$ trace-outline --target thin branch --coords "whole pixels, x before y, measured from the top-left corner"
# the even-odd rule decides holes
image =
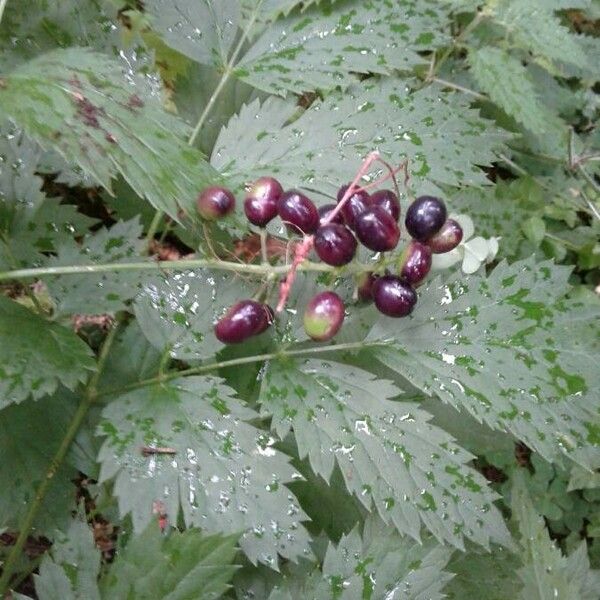
[[[306,348],[294,350],[287,350],[283,349],[276,352],[247,356],[208,364],[183,370],[170,372],[124,386],[99,392],[97,397],[119,394],[140,388],[158,384],[182,377],[197,375],[227,367],[266,361],[286,357],[311,356],[317,354],[372,347],[387,346],[392,342],[382,340],[369,342],[353,342],[337,344],[326,346]]]
[[[35,496],[19,529],[19,534],[3,566],[3,571],[0,580],[0,598],[4,596],[9,587],[12,574],[16,563],[20,556],[34,522],[56,473],[60,467],[90,408],[98,396],[97,385],[107,359],[110,348],[115,338],[119,326],[115,325],[109,333],[102,346],[99,356],[96,370],[86,387],[84,397],[77,410],[63,438],[59,447],[51,461],[46,473],[36,492]]]
[[[487,96],[471,89],[437,77],[432,77],[430,80],[439,84],[446,87],[460,91],[473,96],[479,99],[484,100],[488,100]]]
[[[0,0],[0,23],[1,23],[6,5],[8,0]]]

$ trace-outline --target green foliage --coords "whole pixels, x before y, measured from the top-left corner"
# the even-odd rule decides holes
[[[423,293],[423,304],[428,307],[395,327],[396,344],[392,347],[375,350],[378,359],[401,374],[427,394],[434,394],[455,406],[463,408],[491,427],[511,432],[549,460],[558,460],[561,455],[587,466],[598,451],[589,447],[597,442],[598,418],[592,391],[598,386],[598,372],[594,359],[598,345],[597,332],[588,325],[598,310],[597,302],[587,303],[583,300],[565,299],[569,269],[546,263],[537,266],[532,259],[510,264],[502,263],[487,277],[479,275],[454,277],[445,282],[433,281]],[[369,335],[373,338],[385,338],[391,326],[381,321]]]
[[[453,598],[596,600],[600,586],[600,406],[597,399],[600,308],[600,135],[598,10],[593,0],[401,0],[74,0],[18,2],[0,2],[0,526],[0,597],[14,586],[13,598],[109,600],[220,598],[418,600]],[[274,222],[268,227],[268,257],[262,256],[258,232],[241,218],[244,187],[262,175],[275,175],[286,189],[300,188],[318,203],[329,202],[374,150],[396,170],[403,217],[412,198],[425,192],[445,198],[450,213],[465,223],[465,239],[457,249],[434,260],[435,275],[417,289],[419,300],[410,317],[391,320],[357,299],[356,277],[371,270],[396,272],[399,253],[409,237],[403,230],[399,250],[371,258],[363,250],[349,266],[334,270],[310,257],[301,267],[284,309],[263,335],[226,347],[214,336],[213,325],[233,303],[246,297],[275,306],[295,249],[295,238]],[[318,344],[308,339],[300,318],[312,295],[333,288],[347,305],[343,329],[331,342]],[[237,193],[236,212],[219,223],[201,222],[194,203],[204,186],[225,184]],[[363,174],[363,184],[388,175],[380,161]]]
[[[110,568],[100,579],[101,555],[95,545],[91,530],[84,521],[76,519],[71,522],[64,535],[54,543],[51,554],[44,557],[39,572],[35,577],[35,589],[39,600],[77,600],[126,600],[132,598],[143,600],[183,600],[189,598],[200,600],[213,600],[220,597],[229,588],[228,583],[236,569],[234,564],[236,537],[205,536],[196,531],[174,532],[165,539],[156,527],[148,528],[138,536],[132,537]],[[27,598],[17,594],[20,599]]]
[[[393,524],[400,531],[419,540],[422,523],[438,538],[462,548],[462,535],[486,546],[490,538],[497,542],[510,544],[508,534],[480,475],[465,465],[470,456],[454,445],[451,438],[427,423],[430,416],[410,403],[389,401],[401,392],[386,380],[377,380],[367,372],[338,363],[314,360],[280,365],[273,362],[265,378],[260,398],[264,414],[272,415],[272,426],[282,439],[293,428],[300,457],[308,456],[312,469],[328,481],[337,463],[348,490],[356,495],[368,511],[376,509],[382,519]]]
[[[258,415],[244,406],[233,396],[233,391],[213,377],[190,377],[133,391],[114,400],[104,410],[98,432],[107,438],[98,457],[102,464],[100,481],[115,478],[115,491],[122,515],[131,514],[135,530],[142,531],[152,519],[153,502],[160,501],[171,521],[175,522],[181,509],[185,524],[200,526],[209,531],[241,532],[240,545],[254,564],[257,560],[276,567],[278,554],[292,559],[309,553],[307,536],[301,522],[306,516],[284,484],[299,477],[283,455],[273,447],[275,440],[268,433],[247,423]],[[144,456],[143,447],[169,448],[169,453]]]
[[[47,320],[8,298],[0,295],[0,336],[3,342],[0,346],[0,408],[15,403],[19,403],[30,397],[37,399],[53,393],[60,383],[72,390],[87,378],[94,365],[91,351],[73,332]]]
[[[135,75],[126,75],[122,65],[107,56],[84,49],[72,48],[50,52],[17,68],[6,76],[0,89],[2,113],[12,118],[43,145],[55,149],[68,161],[76,163],[100,185],[110,189],[112,177],[120,173],[138,194],[160,209],[175,217],[179,206],[189,206],[197,191],[215,177],[196,149],[188,148],[183,140],[188,131],[183,123],[162,108],[156,93],[140,93],[147,84],[138,75],[136,88],[132,89],[130,81]],[[181,174],[176,179],[171,176],[175,171]]]

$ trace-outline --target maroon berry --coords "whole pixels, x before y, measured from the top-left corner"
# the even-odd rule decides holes
[[[244,202],[244,209],[246,216],[251,223],[257,226],[262,227],[266,226],[271,220],[277,216],[277,203],[283,192],[282,187],[278,181],[271,177],[262,177],[255,181],[249,190]]]
[[[229,344],[240,343],[250,337],[261,333],[265,331],[273,321],[273,310],[268,306],[252,300],[242,300],[228,309],[226,313],[215,325],[214,330],[216,336],[222,343]]]
[[[357,242],[351,231],[343,225],[335,223],[330,223],[319,228],[315,234],[314,241],[315,250],[320,259],[327,264],[334,266],[341,266],[347,264],[353,259],[357,246]]]
[[[235,206],[235,198],[231,192],[226,188],[215,186],[211,186],[202,191],[197,200],[197,208],[201,217],[207,220],[216,220],[221,218],[232,212]]]
[[[414,286],[422,282],[429,272],[432,264],[432,251],[428,246],[415,240],[411,240],[402,253],[399,264],[400,275],[402,279]]]
[[[318,212],[320,216],[320,222],[323,223],[326,218],[328,218],[330,213],[336,208],[336,204],[327,204],[319,207]],[[343,216],[341,211],[335,214],[334,219],[330,222],[334,223],[343,224],[344,222]]]
[[[400,237],[400,230],[395,220],[386,210],[381,207],[372,207],[367,210],[357,217],[355,229],[357,236],[364,246],[374,251],[389,251],[396,247]]]
[[[400,203],[396,194],[391,190],[379,190],[371,195],[371,206],[380,206],[386,210],[397,222],[400,216]]]
[[[405,223],[407,230],[412,237],[420,241],[425,241],[434,236],[441,228],[445,222],[447,217],[447,211],[444,203],[441,199],[430,196],[421,196],[414,201],[409,207],[406,214]]]
[[[293,232],[309,234],[314,232],[318,228],[320,219],[319,214],[313,202],[307,197],[301,193],[295,190],[291,190],[284,193],[278,201],[278,212],[281,219]]]
[[[403,317],[409,315],[412,311],[417,301],[417,294],[411,285],[396,276],[387,275],[377,279],[373,285],[373,297],[375,305],[380,312],[391,317]]]
[[[318,294],[313,297],[308,304],[304,316],[304,327],[307,335],[316,341],[326,341],[334,337],[341,327],[343,322],[345,309],[344,304],[340,297],[332,291],[327,291]]]
[[[360,275],[357,282],[357,288],[358,298],[363,301],[371,301],[373,298],[373,285],[377,278],[375,274],[371,272],[365,272]]]
[[[344,204],[341,211],[343,215],[345,223],[353,230],[355,227],[356,218],[361,214],[367,210],[370,204],[370,196],[366,191],[359,189],[360,190],[355,190]],[[341,187],[337,194],[338,203],[341,201],[348,187],[347,185]]]
[[[433,253],[438,254],[449,252],[459,245],[463,237],[463,230],[459,223],[453,219],[447,219],[439,232],[427,241],[427,244],[431,249]]]

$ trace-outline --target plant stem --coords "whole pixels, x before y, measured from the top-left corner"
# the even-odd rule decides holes
[[[429,80],[433,79],[439,71],[441,67],[446,61],[455,49],[466,37],[469,33],[477,27],[482,20],[488,16],[486,11],[478,11],[474,17],[452,42],[450,46],[446,50],[437,63],[430,71],[429,76]]]
[[[150,248],[163,216],[163,211],[157,210],[154,216],[150,225],[147,233],[146,238],[148,248],[148,252],[150,255]]]
[[[193,145],[216,100],[226,84],[233,71],[237,59],[253,25],[258,15],[258,9],[262,1],[257,6],[239,40],[225,68],[222,76],[217,86],[211,95],[188,141],[189,146]]]
[[[260,231],[261,258],[263,266],[269,264],[267,247],[267,232],[265,228],[261,228]]]
[[[249,264],[211,259],[182,259],[174,261],[145,261],[122,263],[108,263],[93,265],[75,265],[18,269],[0,272],[0,281],[17,280],[29,278],[40,278],[46,276],[83,274],[92,274],[111,272],[136,271],[144,270],[153,271],[178,271],[202,268],[229,271],[240,273],[262,275],[279,275],[286,274],[289,270],[289,266],[285,265],[273,266],[269,264]],[[322,272],[339,272],[340,270],[322,263],[305,261],[298,267],[300,271]],[[373,265],[354,263],[344,267],[343,272],[350,274],[356,274],[373,269]]]
[[[208,364],[179,371],[175,371],[137,382],[115,389],[99,392],[97,396],[104,396],[118,394],[136,389],[169,381],[181,377],[200,374],[227,367],[266,361],[278,358],[297,356],[306,356],[337,351],[389,345],[389,341],[381,341],[366,342],[352,342],[319,347],[304,348],[295,350],[287,350],[283,349],[275,352],[237,358]]]
[[[17,539],[9,554],[7,559],[3,566],[3,571],[0,580],[0,597],[3,597],[10,585],[10,581],[15,564],[21,553],[38,512],[56,473],[60,467],[78,431],[90,408],[98,396],[96,387],[107,359],[110,348],[115,338],[119,326],[115,325],[107,336],[102,346],[99,356],[96,370],[86,387],[84,397],[77,410],[64,436],[58,449],[53,457],[43,480],[37,489],[36,494],[20,527]]]
[[[451,88],[465,93],[473,96],[479,99],[484,100],[489,99],[485,95],[465,87],[443,79],[435,77],[431,77],[430,80],[439,84],[445,87]]]

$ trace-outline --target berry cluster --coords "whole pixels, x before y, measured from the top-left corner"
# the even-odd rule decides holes
[[[296,190],[285,191],[277,180],[271,177],[261,177],[251,186],[244,201],[244,212],[249,222],[261,228],[278,216],[291,234],[303,236],[306,244],[315,251],[320,260],[331,266],[340,267],[352,261],[360,243],[369,250],[379,253],[393,251],[401,238],[400,220],[401,208],[397,194],[391,190],[380,190],[372,194],[360,187],[345,185],[338,190],[337,204],[328,204],[318,209],[308,197]],[[411,239],[396,262],[395,274],[386,269],[384,274],[367,271],[360,276],[357,288],[358,299],[372,301],[380,312],[391,317],[404,317],[411,313],[417,301],[416,287],[425,279],[431,267],[433,254],[449,252],[462,241],[462,229],[456,221],[448,218],[444,201],[432,196],[420,196],[408,207],[404,222]],[[266,304],[252,300],[243,300],[231,307],[215,326],[215,335],[222,343],[238,343],[263,332],[274,322],[274,311]],[[317,294],[310,300],[304,314],[304,330],[313,340],[325,341],[330,339],[341,329],[346,307],[341,298],[331,290]],[[225,216],[234,210],[235,198],[229,190],[221,187],[210,187],[203,191],[197,202],[199,213],[203,219],[213,220]]]

